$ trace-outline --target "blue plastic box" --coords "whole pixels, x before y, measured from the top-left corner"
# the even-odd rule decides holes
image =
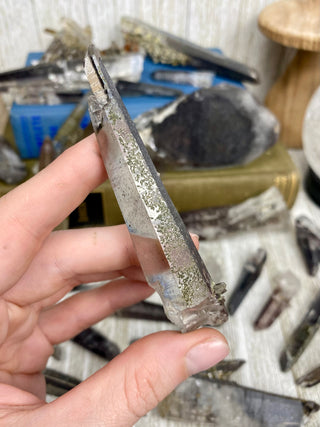
[[[37,158],[39,155],[39,151],[45,136],[54,137],[58,129],[63,123],[74,108],[76,104],[46,105],[20,105],[14,104],[11,109],[10,117],[16,144],[22,158]],[[134,118],[144,112],[153,108],[160,107],[172,101],[174,98],[166,97],[159,97],[142,96],[138,97],[123,97],[124,103],[131,117]],[[142,82],[157,84],[178,89],[186,93],[191,93],[197,89],[189,85],[182,85],[160,82],[156,82],[151,78],[151,74],[156,70],[177,68],[169,65],[155,64],[148,58],[146,58],[141,79]],[[26,65],[30,65],[32,61],[40,58],[43,53],[29,53],[27,60]],[[224,82],[228,82],[234,84],[239,84],[232,81],[215,76],[213,80],[213,85]],[[81,126],[86,127],[90,120],[88,112],[84,117]],[[192,70],[192,67],[179,67],[179,69],[186,70]]]

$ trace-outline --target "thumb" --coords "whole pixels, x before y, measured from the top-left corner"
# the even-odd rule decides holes
[[[209,368],[224,358],[229,352],[228,344],[223,336],[217,330],[204,328],[185,334],[170,331],[160,332],[148,336],[134,343],[104,367],[73,390],[46,406],[46,410],[53,411],[52,415],[60,425],[131,426],[141,417],[156,406],[162,400],[181,382],[191,375]],[[58,413],[62,419],[56,419]],[[46,416],[51,416],[47,412]]]

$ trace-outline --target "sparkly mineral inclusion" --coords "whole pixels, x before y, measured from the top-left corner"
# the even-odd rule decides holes
[[[204,325],[218,325],[227,320],[227,315],[223,302],[224,285],[215,285],[172,203],[130,118],[113,84],[95,50],[92,48],[85,61],[85,70],[94,95],[89,101],[89,110],[109,179],[112,186],[135,247],[139,261],[149,284],[157,291],[162,299],[165,311],[169,319],[183,331],[191,330]]]

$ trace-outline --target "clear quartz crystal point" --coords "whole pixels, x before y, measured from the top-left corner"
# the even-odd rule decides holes
[[[85,71],[92,89],[93,95],[89,101],[89,111],[109,179],[126,223],[147,281],[160,295],[168,318],[184,332],[205,325],[217,325],[227,321],[227,315],[222,294],[225,290],[225,284],[214,284],[200,256],[164,187],[141,139],[120,98],[113,83],[104,66],[98,51],[91,45],[85,60]]]

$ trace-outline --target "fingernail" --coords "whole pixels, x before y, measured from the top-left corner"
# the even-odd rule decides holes
[[[197,239],[195,240],[199,240],[199,235],[198,235],[194,233],[190,233],[190,235],[191,237]]]
[[[229,346],[225,341],[221,340],[214,340],[202,342],[193,347],[189,351],[186,355],[186,364],[189,375],[193,375],[209,368],[216,364],[227,356],[229,352]]]

